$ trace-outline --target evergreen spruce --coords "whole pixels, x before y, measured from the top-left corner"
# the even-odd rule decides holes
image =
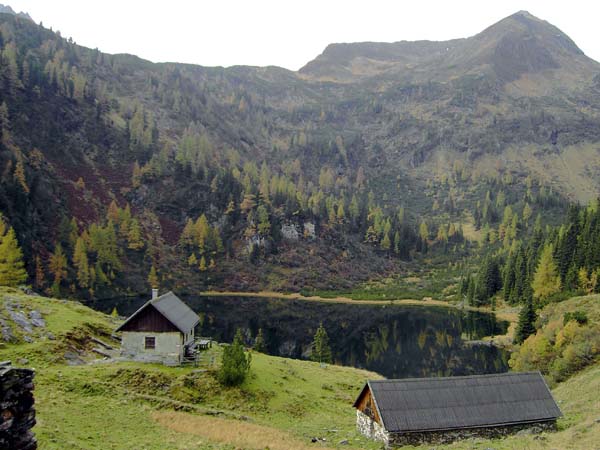
[[[330,363],[332,359],[331,349],[329,345],[329,339],[326,331],[322,323],[321,323],[315,334],[312,345],[312,351],[311,358],[313,361],[317,361],[321,363]]]
[[[525,341],[528,337],[536,332],[535,323],[537,316],[534,309],[532,296],[530,290],[528,290],[526,301],[521,308],[518,321],[517,328],[515,334],[515,343],[519,344]]]
[[[241,331],[238,329],[232,344],[224,348],[222,358],[221,366],[218,373],[218,379],[223,385],[230,386],[236,386],[242,384],[250,370],[251,364],[251,354],[246,355],[243,346]]]
[[[255,340],[253,349],[258,352],[263,353],[265,353],[266,350],[266,346],[262,328],[260,328],[256,337]]]

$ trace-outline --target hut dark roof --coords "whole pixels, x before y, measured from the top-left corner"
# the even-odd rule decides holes
[[[199,320],[198,315],[172,292],[169,292],[154,299],[150,300],[143,305],[122,324],[115,331],[119,331],[135,318],[148,308],[152,307],[156,310],[182,333],[189,333],[198,324]]]
[[[527,372],[472,376],[368,381],[354,405],[356,407],[364,394],[370,389],[373,398],[384,428],[391,432],[414,432],[497,426],[554,420],[562,415],[551,394],[540,372]]]

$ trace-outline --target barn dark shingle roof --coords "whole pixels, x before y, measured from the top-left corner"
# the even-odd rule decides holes
[[[199,317],[195,312],[172,292],[169,292],[154,299],[150,300],[143,305],[122,324],[118,327],[116,331],[120,331],[124,326],[144,310],[151,305],[179,330],[183,333],[188,333],[199,323]]]
[[[527,372],[472,376],[368,381],[356,402],[355,407],[366,389],[370,389],[385,429],[391,432],[409,432],[497,426],[554,420],[562,415],[551,394],[540,372]]]

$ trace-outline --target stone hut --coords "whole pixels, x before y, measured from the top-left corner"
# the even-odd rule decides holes
[[[158,297],[158,290],[153,289],[152,298],[141,307],[122,324],[116,331],[122,332],[121,351],[122,356],[133,360],[145,362],[159,362],[168,365],[180,365],[187,353],[194,351],[194,330],[199,321],[197,314],[175,295],[171,291]]]
[[[441,444],[468,437],[498,437],[533,426],[540,430],[555,427],[556,419],[562,415],[540,372],[528,372],[454,377],[424,378],[368,381],[354,403],[357,413],[357,427],[360,432],[370,438],[383,442],[386,446],[417,445],[425,443]]]

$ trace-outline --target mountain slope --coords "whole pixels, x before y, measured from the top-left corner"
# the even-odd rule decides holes
[[[566,36],[548,24],[521,11],[471,38],[441,43],[430,42],[334,45],[298,74],[277,67],[208,68],[174,63],[154,64],[131,55],[109,55],[77,45],[28,20],[0,13],[2,47],[0,168],[0,210],[15,229],[25,252],[30,276],[41,273],[40,289],[50,288],[58,279],[49,265],[59,243],[67,257],[67,277],[59,277],[57,288],[91,296],[147,290],[147,274],[154,265],[163,284],[188,290],[216,287],[296,290],[306,287],[347,289],[374,276],[406,270],[406,261],[433,255],[458,258],[473,254],[474,243],[464,237],[463,229],[499,229],[506,205],[520,217],[526,206],[534,211],[516,227],[525,234],[538,213],[551,222],[563,212],[566,199],[585,201],[598,195],[600,177],[600,129],[596,126],[600,113],[600,70]],[[74,252],[79,237],[85,245],[86,265]],[[190,219],[196,227],[180,239]]]

